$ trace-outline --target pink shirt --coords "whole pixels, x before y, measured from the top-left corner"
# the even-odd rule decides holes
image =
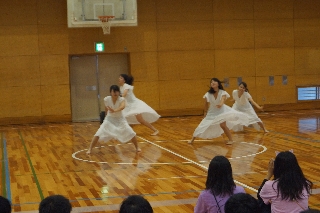
[[[277,195],[277,189],[278,183],[273,180],[268,180],[270,181],[266,181],[260,192],[260,197],[263,199],[264,203],[268,204],[270,199],[271,203],[271,209],[272,213],[289,213],[287,212],[294,213],[299,213],[304,210],[308,210],[308,201],[309,195],[305,189],[303,191],[302,199],[297,201],[293,201],[283,200],[282,201],[280,193],[278,198]]]
[[[199,196],[197,203],[194,209],[194,213],[215,213],[219,212],[219,209],[216,202],[214,197],[210,190],[203,190]],[[217,201],[221,211],[221,213],[224,213],[224,207],[227,200],[229,199],[230,195],[222,197],[223,196],[216,196]],[[244,188],[240,186],[236,186],[236,187],[233,192],[234,194],[241,193],[245,193],[245,192]]]

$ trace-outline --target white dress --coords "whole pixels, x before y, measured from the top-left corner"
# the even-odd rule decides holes
[[[235,101],[235,102],[232,107],[234,109],[245,114],[248,117],[249,121],[249,125],[253,125],[253,126],[256,130],[260,130],[260,125],[259,127],[258,122],[262,122],[260,118],[257,115],[254,109],[250,103],[248,98],[252,98],[250,94],[248,92],[244,92],[239,99],[238,90],[234,90],[232,94]],[[239,125],[235,126],[234,126],[232,130],[237,131],[241,131],[243,130],[243,126]]]
[[[143,119],[148,122],[152,123],[158,120],[160,116],[159,114],[144,102],[137,98],[135,96],[133,92],[133,86],[126,84],[125,84],[119,88],[122,95],[126,89],[128,91],[125,98],[126,102],[126,106],[124,110],[123,109],[123,113],[129,124],[139,124],[135,116],[139,114],[142,114]]]
[[[98,136],[100,141],[106,142],[112,139],[115,139],[123,143],[127,142],[133,138],[136,134],[130,126],[123,115],[122,111],[112,113],[111,114],[109,110],[103,122],[100,126],[100,127],[94,136]],[[126,100],[122,97],[118,97],[118,98],[115,104],[113,104],[112,97],[108,96],[104,98],[104,103],[106,107],[108,106],[113,109],[115,109],[119,108],[121,103]]]
[[[221,136],[224,132],[220,125],[222,123],[226,121],[226,124],[229,129],[231,129],[237,124],[248,126],[248,119],[246,115],[240,112],[235,111],[230,107],[224,104],[219,108],[216,107],[216,105],[220,104],[221,99],[224,94],[228,99],[231,96],[227,92],[223,90],[219,90],[216,100],[214,96],[208,92],[203,96],[207,101],[210,105],[208,109],[207,113],[205,117],[198,126],[194,132],[193,137],[197,137],[205,139],[210,139],[215,138]]]

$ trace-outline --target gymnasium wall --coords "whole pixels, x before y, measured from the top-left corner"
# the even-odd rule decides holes
[[[148,103],[162,115],[200,114],[203,106],[202,96],[208,88],[210,77],[229,78],[230,87],[225,89],[231,94],[232,90],[237,88],[237,77],[241,77],[248,84],[251,94],[256,102],[271,110],[302,108],[320,108],[319,102],[298,104],[296,100],[296,85],[320,85],[320,1],[316,0],[155,0],[138,0],[138,27],[111,27],[111,35],[103,35],[101,28],[79,28],[68,29],[67,24],[67,4],[65,0],[35,0],[23,1],[14,0],[0,2],[0,124],[31,123],[70,121],[71,117],[69,74],[69,54],[95,54],[93,47],[94,41],[104,41],[106,53],[130,52],[130,70],[135,79],[135,90],[136,96]],[[282,75],[288,75],[288,85],[282,85]],[[275,86],[269,86],[269,76],[275,76]]]

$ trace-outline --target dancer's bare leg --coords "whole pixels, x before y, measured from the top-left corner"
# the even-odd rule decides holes
[[[226,125],[226,122],[224,122],[220,124],[220,128],[221,127],[228,138],[230,140],[226,143],[229,145],[231,145],[233,142],[232,136],[230,131]]]
[[[262,122],[258,122],[258,125],[263,129],[264,133],[268,133],[270,131],[266,130],[266,129],[263,123]]]
[[[191,137],[193,138],[187,142],[190,144],[192,144],[195,139],[195,137]]]
[[[138,114],[137,116],[136,114],[136,118],[138,122],[144,125],[154,131],[151,135],[155,136],[156,135],[160,132],[155,128],[148,122],[144,120],[141,114]]]
[[[138,143],[135,135],[131,140],[133,143],[136,149],[136,152],[141,152],[141,150],[138,145]]]
[[[91,154],[92,149],[96,144],[98,142],[99,138],[98,136],[94,136],[92,139],[90,146],[86,153],[87,154]]]

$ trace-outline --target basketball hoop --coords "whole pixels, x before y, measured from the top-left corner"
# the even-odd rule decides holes
[[[103,28],[103,33],[106,34],[110,34],[110,30],[111,24],[109,21],[110,19],[114,19],[115,16],[98,16],[99,20],[101,24],[102,30]]]

